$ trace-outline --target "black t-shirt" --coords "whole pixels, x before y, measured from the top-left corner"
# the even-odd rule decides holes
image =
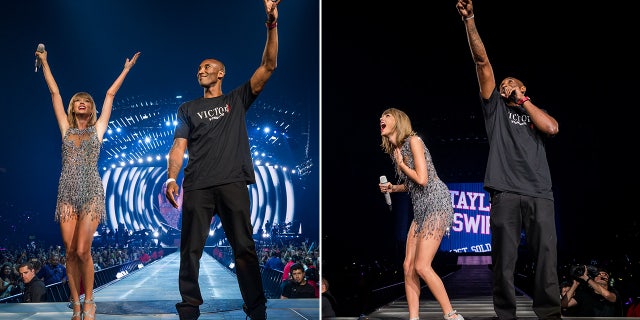
[[[323,318],[328,317],[335,317],[336,315],[336,302],[334,297],[330,294],[326,292],[322,293],[321,308],[322,316]]]
[[[616,302],[610,302],[600,295],[594,292],[593,289],[584,285],[580,285],[573,298],[578,302],[577,308],[575,316],[594,317],[617,317],[622,316],[621,310],[618,308],[620,296],[618,291],[614,287],[610,287],[607,289],[616,295]]]
[[[484,189],[489,190],[506,191],[529,196],[553,200],[552,184],[550,172],[547,160],[543,134],[534,127],[530,117],[522,106],[508,107],[496,88],[488,100],[481,99],[482,107],[489,144],[489,152],[484,181]]]
[[[23,295],[23,302],[28,303],[43,302],[47,301],[46,297],[47,293],[45,283],[40,279],[34,277],[30,282],[25,284],[25,287]]]
[[[255,183],[255,175],[250,150],[246,122],[246,112],[257,97],[251,91],[250,82],[246,82],[232,91],[228,94],[213,98],[200,98],[183,103],[178,109],[177,116],[178,124],[175,129],[174,138],[182,138],[187,139],[188,160],[184,173],[183,189],[187,191],[242,181],[251,184]]]
[[[298,284],[293,280],[288,280],[285,284],[282,291],[282,296],[286,297],[290,299],[303,298],[315,298],[315,288],[307,282],[303,285]]]

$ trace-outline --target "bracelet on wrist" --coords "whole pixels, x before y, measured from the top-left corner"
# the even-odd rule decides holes
[[[177,180],[173,178],[169,178],[165,181],[165,185],[171,182],[175,182]]]
[[[273,21],[273,22],[266,21],[265,24],[267,26],[268,30],[269,30],[273,29],[277,27],[277,21]]]
[[[474,14],[471,15],[471,16],[463,18],[464,21],[469,20],[474,18]]]
[[[530,100],[531,99],[527,96],[524,97],[516,102],[519,105],[523,105],[524,103],[525,102]]]

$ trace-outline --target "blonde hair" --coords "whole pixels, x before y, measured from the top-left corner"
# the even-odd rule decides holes
[[[327,279],[323,276],[321,279],[321,284],[325,286],[325,290],[329,290],[329,284]]]
[[[91,116],[89,120],[87,125],[92,126],[96,124],[97,118],[97,114],[94,100],[90,94],[86,92],[78,92],[72,96],[68,105],[67,112],[67,119],[70,127],[74,128],[78,128],[77,119],[75,113],[73,109],[74,101],[82,99],[87,99],[90,101],[90,105],[87,106],[91,112]]]
[[[396,139],[398,146],[401,146],[408,137],[416,135],[416,132],[412,128],[411,121],[406,113],[398,109],[394,108],[387,108],[381,115],[389,114],[395,118],[395,131]],[[395,147],[390,141],[389,137],[385,136],[382,136],[381,149],[386,153],[392,155]]]

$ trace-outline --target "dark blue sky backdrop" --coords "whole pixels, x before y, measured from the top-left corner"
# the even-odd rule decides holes
[[[44,234],[60,234],[53,218],[60,166],[60,135],[52,110],[50,96],[41,71],[34,73],[34,53],[39,42],[45,44],[49,62],[66,104],[74,93],[84,90],[92,94],[100,109],[106,91],[120,72],[126,59],[139,50],[142,54],[116,96],[116,106],[119,99],[141,96],[148,97],[170,97],[181,95],[188,99],[200,97],[203,92],[196,80],[197,67],[204,58],[217,58],[225,63],[227,72],[222,91],[227,92],[248,79],[260,63],[266,38],[265,13],[262,0],[220,1],[189,0],[185,1],[70,1],[12,1],[0,3],[0,71],[0,105],[2,109],[0,120],[0,135],[6,140],[0,158],[0,202],[5,206],[40,212],[42,218],[35,222]],[[319,202],[319,131],[320,6],[318,1],[284,1],[280,4],[278,68],[258,100],[307,114],[311,125],[311,156],[315,161],[315,181],[308,182],[312,186],[308,196]]]

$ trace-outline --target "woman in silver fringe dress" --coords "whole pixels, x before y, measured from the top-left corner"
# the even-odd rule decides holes
[[[405,289],[410,319],[414,320],[419,319],[420,278],[424,280],[431,292],[442,308],[445,320],[463,320],[462,316],[453,309],[442,281],[432,267],[432,262],[439,247],[443,236],[448,233],[453,220],[453,210],[451,196],[448,188],[445,183],[440,180],[435,169],[431,156],[422,139],[413,131],[410,119],[405,112],[394,108],[390,108],[384,111],[380,119],[380,125],[382,141],[381,146],[384,152],[389,154],[395,167],[398,180],[396,185],[389,182],[379,184],[381,193],[400,192],[408,192],[412,201],[414,218],[409,229],[406,244],[405,259],[403,264]]]
[[[95,318],[96,307],[93,296],[94,268],[91,250],[93,235],[99,224],[106,219],[104,188],[97,167],[103,136],[107,129],[115,95],[122,84],[126,76],[138,59],[140,52],[135,53],[131,59],[127,58],[123,70],[108,90],[105,97],[99,119],[93,98],[87,92],[78,92],[71,98],[66,111],[57,85],[47,60],[47,51],[35,52],[37,58],[42,65],[43,76],[51,94],[54,112],[60,129],[62,140],[62,168],[59,182],[55,218],[60,224],[61,233],[66,252],[66,266],[70,298],[73,310],[72,320],[90,320]],[[78,301],[82,285],[84,289],[84,306]]]

